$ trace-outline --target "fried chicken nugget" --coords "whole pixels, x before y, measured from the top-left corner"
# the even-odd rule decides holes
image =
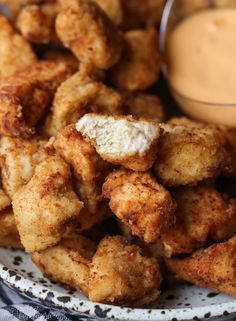
[[[174,223],[175,219],[174,214],[175,207],[175,202],[168,191],[163,187],[148,173],[125,171],[127,170],[118,170],[108,175],[107,179],[103,186],[103,196],[108,199],[110,199],[109,205],[113,213],[124,223],[128,225],[131,230],[132,234],[136,235],[143,239],[147,243],[151,243],[156,241],[160,235]]]
[[[22,72],[14,75],[0,85],[0,134],[15,137],[28,138],[35,133],[35,126],[52,102],[53,96],[57,88],[60,84],[62,82],[73,73],[74,67],[67,61],[53,62],[45,61],[34,64]]]
[[[168,259],[166,263],[169,270],[178,279],[187,281],[201,287],[210,288],[236,297],[236,267],[235,263],[236,253],[236,237],[234,237],[223,243],[215,244],[205,249],[201,249],[197,251],[191,256],[187,258],[178,258]]]
[[[157,175],[163,184],[169,186],[194,184],[202,180],[218,176],[221,172],[231,171],[231,160],[228,153],[225,148],[225,141],[221,132],[214,127],[206,125],[201,127],[170,125],[163,125],[165,133],[161,138],[158,147],[158,151],[157,160],[154,168]]]
[[[119,61],[123,43],[122,35],[105,13],[96,3],[90,0],[59,0],[62,8],[57,17],[56,22],[56,31],[59,38],[65,46],[70,48],[79,61],[89,62],[101,69],[108,69],[114,65]]]
[[[59,244],[43,251],[42,252],[33,254],[32,259],[34,263],[42,272],[48,278],[65,284],[72,288],[73,288],[86,294],[88,293],[88,285],[90,266],[92,260],[92,256],[94,255],[96,248],[94,243],[88,239],[76,233],[74,233],[61,240]]]
[[[0,0],[0,3],[5,4],[7,7],[10,13],[12,18],[15,18],[19,13],[22,8],[27,5],[34,4],[38,4],[44,1],[42,0]]]
[[[103,205],[101,201],[102,195],[102,183],[105,179],[105,175],[109,169],[109,164],[100,158],[95,149],[90,143],[86,141],[76,129],[74,123],[62,129],[58,134],[54,142],[54,147],[57,152],[73,169],[80,198],[84,203],[85,207],[82,211],[78,219],[78,222],[80,230],[85,230],[90,228],[104,218],[106,214],[106,208],[104,203]]]
[[[140,306],[147,305],[156,300],[160,293],[159,289],[162,281],[162,277],[158,263],[155,258],[150,258],[143,255],[141,248],[135,245],[130,245],[122,236],[118,236],[114,237],[106,237],[101,241],[93,258],[90,272],[89,289],[89,299],[96,302],[109,303],[123,305],[131,305]]]
[[[87,139],[89,139],[96,149],[97,153],[105,160],[113,164],[121,165],[129,169],[140,171],[146,171],[154,164],[157,147],[157,143],[162,132],[157,122],[140,118],[139,120],[131,116],[126,116],[116,115],[112,116],[106,115],[101,115],[93,113],[90,113],[83,116],[76,124],[76,129]]]
[[[14,195],[12,204],[18,230],[20,234],[22,244],[27,252],[35,252],[43,250],[58,243],[68,230],[76,226],[75,222],[77,221],[83,205],[78,198],[72,189],[71,182],[71,175],[69,166],[60,157],[54,156],[48,156],[48,158],[38,165],[33,176],[30,181],[17,192]]]
[[[193,250],[204,246],[207,241],[220,241],[228,238],[235,234],[236,230],[236,199],[224,199],[221,194],[217,192],[214,188],[202,185],[195,187],[180,187],[174,191],[173,196],[177,203],[176,222],[169,230],[161,235],[161,239],[164,245],[165,251],[165,255],[169,257],[174,255],[191,253]]]
[[[151,27],[145,30],[139,29],[130,31],[124,34],[125,43],[125,47],[123,55],[119,63],[111,70],[111,81],[118,88],[130,91],[141,91],[147,89],[156,83],[159,77],[161,62],[158,46],[158,35],[157,30]]]
[[[81,72],[78,72],[61,84],[56,93],[52,107],[52,113],[49,117],[46,124],[46,134],[49,136],[56,135],[59,130],[69,124],[74,123],[86,113],[89,112],[101,112],[111,114],[116,114],[120,112],[123,102],[123,98],[119,93],[103,84],[103,83],[92,78],[84,76]]]
[[[0,247],[14,248],[19,249],[23,248],[23,247],[20,241],[20,237],[15,223],[14,214],[11,207],[9,207],[4,210],[0,212]]]
[[[57,43],[59,42],[56,35],[55,26],[55,22],[56,16],[59,11],[59,6],[57,2],[53,3],[47,3],[40,5],[29,5],[24,7],[19,14],[16,21],[16,25],[25,39],[32,43],[40,44]]]
[[[1,144],[0,161],[3,188],[7,193],[10,198],[13,198],[13,195],[24,185],[30,180],[33,175],[35,167],[42,161],[47,157],[47,153],[44,147],[46,145],[47,141],[39,137],[35,137],[27,140],[5,136],[0,139]]]
[[[92,0],[98,5],[102,8],[107,15],[115,25],[120,26],[123,20],[123,11],[122,0]]]
[[[29,43],[20,35],[16,32],[6,17],[0,14],[0,82],[4,81],[4,80],[18,72],[22,71],[32,64],[36,62],[36,56],[33,51]]]

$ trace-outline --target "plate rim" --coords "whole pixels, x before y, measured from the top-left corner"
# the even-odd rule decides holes
[[[66,295],[55,290],[49,289],[36,281],[31,280],[14,270],[7,267],[0,263],[0,278],[9,285],[18,290],[25,295],[33,299],[37,299],[46,303],[52,305],[56,308],[63,309],[68,313],[76,314],[77,313],[83,314],[90,317],[130,321],[166,321],[171,320],[175,321],[182,320],[194,320],[224,317],[232,317],[236,312],[236,299],[231,302],[200,307],[191,307],[172,309],[142,309],[122,307],[97,303],[73,297],[72,295],[66,294]],[[66,298],[67,302],[62,302],[60,298]]]

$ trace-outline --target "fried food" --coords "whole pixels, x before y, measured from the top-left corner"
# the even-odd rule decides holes
[[[87,139],[89,139],[96,149],[97,153],[105,160],[113,164],[117,164],[136,171],[146,171],[154,164],[158,142],[162,132],[157,122],[140,118],[139,120],[131,116],[126,116],[116,115],[114,116],[102,115],[90,113],[83,116],[76,124],[76,129]]]
[[[16,226],[13,212],[11,207],[9,207],[4,210],[0,212],[0,247],[6,247],[19,249],[24,247],[21,245],[19,234],[17,229]]]
[[[76,179],[76,183],[80,198],[84,203],[85,207],[82,211],[78,219],[78,223],[80,230],[86,230],[96,224],[104,218],[108,209],[102,202],[102,184],[105,179],[105,175],[109,168],[109,164],[102,159],[97,153],[94,147],[82,137],[82,135],[76,130],[75,125],[69,125],[61,130],[58,134],[54,143],[54,147],[57,152],[72,168]]]
[[[99,68],[104,69],[108,69],[114,65],[119,61],[123,43],[122,35],[100,7],[94,2],[90,0],[59,0],[61,6],[61,10],[58,15],[56,21],[56,31],[59,38],[65,46],[71,49],[80,62],[89,62]]]
[[[32,43],[40,44],[57,43],[59,42],[56,35],[55,28],[55,22],[56,16],[59,11],[59,7],[57,2],[53,3],[47,3],[40,5],[29,5],[24,7],[19,14],[16,21],[16,25],[25,39]]]
[[[122,0],[92,0],[100,7],[101,7],[110,19],[115,25],[120,26],[123,20],[123,13]]]
[[[164,109],[164,108],[160,100],[157,96],[147,94],[139,93],[134,93],[130,94],[126,94],[125,96],[125,100],[126,114],[131,114],[138,117],[149,118],[156,121],[161,122],[163,121],[165,116]]]
[[[161,62],[160,55],[158,49],[158,36],[157,31],[153,28],[149,28],[147,29],[133,30],[128,32],[124,34],[125,43],[125,47],[124,52],[120,61],[112,70],[111,75],[111,80],[114,85],[115,86],[121,89],[131,91],[138,91],[147,89],[156,83],[159,77]]]
[[[175,258],[167,260],[167,266],[170,272],[174,274],[177,279],[184,280],[205,288],[209,288],[226,293],[235,297],[236,297],[236,275],[235,271],[236,243],[236,237],[234,237],[223,243],[215,244],[205,249],[201,249],[197,251],[191,256],[187,258]]]
[[[0,212],[6,208],[11,205],[11,199],[9,197],[1,187],[0,190]]]
[[[39,253],[33,253],[32,260],[42,272],[48,278],[65,284],[72,288],[74,288],[86,294],[88,293],[88,285],[90,266],[93,254],[95,253],[96,248],[94,243],[86,238],[78,234],[74,233],[65,238],[57,245],[47,249]]]
[[[86,112],[99,112],[111,114],[120,113],[123,102],[122,96],[113,89],[108,87],[101,82],[90,77],[85,76],[79,72],[78,72],[61,84],[56,93],[52,107],[52,112],[47,121],[46,128],[46,132],[48,136],[56,135],[59,130],[72,123],[74,123],[83,116]]]
[[[174,215],[175,203],[168,191],[163,187],[148,173],[134,172],[123,170],[119,170],[109,174],[103,187],[103,196],[110,200],[109,205],[113,213],[124,223],[128,225],[131,230],[132,234],[136,235],[143,239],[147,243],[151,243],[156,241],[160,235],[174,223],[175,219]]]
[[[12,201],[17,227],[20,234],[22,244],[27,252],[35,252],[43,250],[58,243],[68,231],[76,227],[76,223],[83,205],[74,192],[71,185],[71,175],[69,166],[59,156],[50,156],[36,167],[34,175],[28,183],[15,193]]]
[[[28,138],[36,132],[34,127],[42,117],[51,103],[55,92],[60,83],[62,82],[73,73],[74,68],[68,61],[52,62],[47,61],[34,64],[22,72],[14,75],[0,85],[0,134],[15,137]]]
[[[229,174],[232,176],[236,177],[236,128],[224,126],[220,126],[220,129],[225,137],[227,146],[227,149],[231,156],[232,161],[233,171]]]
[[[146,305],[154,301],[159,296],[160,292],[159,290],[162,279],[158,263],[154,258],[150,258],[143,255],[141,248],[135,245],[130,245],[123,237],[118,236],[114,237],[106,237],[101,241],[93,258],[91,267],[89,285],[89,299],[96,302],[109,303],[123,305],[130,305],[141,306]]]
[[[161,239],[164,245],[165,255],[169,257],[174,255],[191,253],[196,249],[204,246],[207,241],[219,241],[224,240],[234,235],[236,231],[236,199],[228,199],[217,192],[215,188],[202,185],[195,187],[180,187],[174,191],[173,196],[177,203],[177,209],[175,213],[176,219],[176,223],[166,232],[161,235]]]
[[[4,80],[18,72],[22,71],[32,64],[36,62],[36,56],[33,51],[29,43],[20,35],[16,32],[11,24],[6,17],[0,14],[0,58],[1,56],[0,63],[0,82],[4,81]]]
[[[231,160],[228,153],[225,148],[225,141],[221,132],[215,128],[207,125],[200,127],[169,125],[164,125],[165,134],[161,138],[158,147],[158,151],[157,160],[154,168],[157,175],[163,184],[170,186],[195,184],[205,179],[215,177],[223,172],[231,171]]]
[[[27,5],[34,4],[38,4],[42,2],[44,0],[0,0],[0,3],[2,3],[6,5],[11,15],[11,19],[12,17],[14,19],[19,13],[22,8]]]
[[[20,138],[16,138],[10,137],[5,136],[0,138],[1,145],[1,149],[0,162],[2,177],[2,182],[4,189],[12,200],[13,195],[24,185],[30,180],[33,175],[36,166],[47,157],[47,153],[44,147],[48,142],[39,137],[36,137],[26,140]]]

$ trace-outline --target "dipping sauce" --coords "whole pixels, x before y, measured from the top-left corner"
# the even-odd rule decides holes
[[[180,22],[173,30],[170,34],[167,40],[167,62],[169,83],[175,92],[175,97],[186,112],[196,118],[208,121],[214,121],[218,123],[223,123],[236,126],[236,8],[220,8],[203,10],[189,16]],[[199,102],[207,102],[203,105]],[[231,103],[233,106],[226,105]],[[190,100],[183,98],[188,97]]]

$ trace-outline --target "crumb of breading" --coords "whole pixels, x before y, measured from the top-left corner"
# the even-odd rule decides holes
[[[83,205],[74,192],[71,185],[71,175],[69,166],[59,156],[50,156],[36,167],[34,175],[28,183],[15,193],[12,201],[17,227],[20,234],[22,244],[27,252],[32,252],[41,251],[49,247],[54,245],[60,241],[68,230],[76,227],[76,223]]]
[[[99,155],[105,160],[113,164],[119,164],[132,170],[145,171],[149,169],[153,164],[155,160],[157,148],[157,143],[162,132],[157,122],[140,118],[139,120],[131,116],[125,116],[117,115],[113,116],[94,114],[90,113],[83,116],[76,124],[76,129],[85,137],[91,141]]]
[[[150,243],[155,242],[163,232],[169,228],[175,221],[174,213],[175,207],[175,203],[168,191],[163,187],[148,173],[125,171],[127,170],[119,170],[109,174],[103,187],[103,196],[108,199],[110,199],[109,205],[112,211],[119,219],[130,227],[132,234],[136,235],[143,239],[145,242]]]
[[[156,259],[147,257],[143,255],[141,248],[135,245],[130,245],[122,236],[118,236],[114,237],[106,237],[101,241],[93,258],[91,267],[89,285],[89,299],[96,302],[117,304],[122,305],[131,305],[139,306],[148,305],[158,298],[160,293],[159,289],[162,281],[162,277],[158,263]]]

